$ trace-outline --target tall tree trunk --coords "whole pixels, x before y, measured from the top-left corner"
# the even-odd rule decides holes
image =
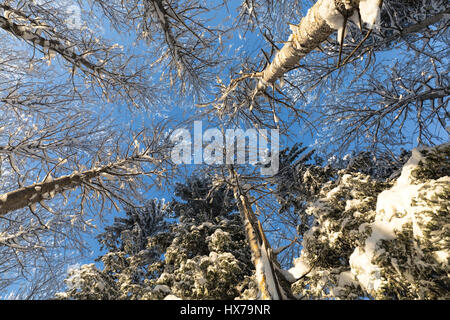
[[[299,60],[315,49],[338,29],[338,40],[342,42],[348,20],[352,20],[361,26],[363,23],[367,23],[369,28],[373,28],[379,17],[382,0],[318,0],[308,11],[305,17],[303,17],[298,25],[291,25],[292,32],[288,40],[281,50],[277,52],[274,59],[261,73],[261,77],[256,90],[262,90],[268,85],[274,84],[276,80],[280,78],[288,71],[297,65]]]
[[[47,178],[42,182],[37,183],[0,195],[0,217],[12,211],[27,207],[31,207],[43,201],[51,199],[57,194],[63,193],[65,191],[79,187],[85,183],[90,181],[95,178],[100,177],[102,174],[111,176],[114,175],[113,170],[122,167],[126,164],[138,159],[139,156],[135,156],[123,160],[100,167],[81,172],[77,172],[57,178]]]
[[[88,69],[90,73],[94,74],[101,73],[109,73],[102,68],[95,65],[85,58],[80,55],[75,53],[73,49],[67,47],[60,41],[56,39],[46,39],[33,30],[31,26],[19,25],[7,18],[0,16],[0,28],[27,42],[31,43],[35,46],[40,48],[45,53],[51,51],[59,54],[70,63],[80,68],[84,67]]]
[[[287,71],[296,66],[300,59],[316,48],[331,35],[334,31],[320,14],[320,9],[324,1],[330,0],[319,0],[309,9],[307,15],[302,19],[298,25],[291,25],[292,34],[281,50],[277,52],[273,60],[262,72],[260,83],[263,87],[269,84],[273,84],[278,79],[282,77]]]

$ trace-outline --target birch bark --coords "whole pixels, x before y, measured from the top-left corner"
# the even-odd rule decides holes
[[[263,70],[259,85],[259,87],[264,87],[269,84],[273,84],[276,80],[282,77],[285,73],[296,65],[300,59],[316,48],[331,35],[334,31],[320,14],[320,9],[324,1],[330,0],[319,0],[309,9],[307,15],[302,19],[298,25],[291,25],[292,33],[286,43],[275,56],[272,62]]]
[[[54,179],[44,179],[44,181],[20,188],[4,194],[0,196],[0,217],[12,211],[27,207],[27,206],[32,207],[36,204],[52,198],[57,194],[63,193],[63,192],[80,186],[102,175],[109,176],[114,176],[114,170],[121,169],[126,169],[126,165],[135,161],[142,161],[140,155],[129,158],[97,168],[95,168],[81,172],[77,172]]]
[[[286,293],[280,282],[276,273],[277,268],[274,264],[273,257],[269,250],[271,250],[270,245],[267,240],[262,229],[261,225],[252,209],[251,205],[246,195],[241,192],[235,169],[230,166],[229,171],[235,182],[236,183],[233,189],[235,199],[238,205],[238,208],[243,219],[248,242],[252,254],[252,258],[256,271],[256,276],[260,298],[264,300],[282,300],[287,299],[291,296],[290,293]]]
[[[77,54],[71,49],[63,45],[60,41],[53,39],[46,39],[31,29],[31,27],[23,25],[19,25],[7,18],[0,16],[0,28],[12,34],[25,41],[30,42],[34,45],[40,47],[45,52],[50,50],[59,54],[66,60],[72,64],[79,67],[83,66],[88,69],[94,74],[99,73],[107,73],[105,70],[97,66],[81,56]]]
[[[379,18],[379,13],[381,5],[381,0],[318,0],[308,11],[305,17],[303,17],[298,25],[291,25],[291,34],[288,40],[281,50],[277,52],[273,61],[262,71],[260,80],[258,84],[258,90],[262,90],[269,85],[273,84],[288,71],[297,65],[298,61],[315,49],[331,35],[337,30],[339,39],[341,39],[341,35],[345,35],[345,28],[348,20],[352,20],[358,24],[367,23],[371,29]]]

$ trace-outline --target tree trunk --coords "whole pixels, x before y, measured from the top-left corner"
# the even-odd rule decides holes
[[[73,49],[65,45],[59,39],[47,39],[42,36],[33,30],[33,25],[20,25],[14,22],[10,19],[2,16],[0,16],[0,28],[27,42],[31,42],[35,46],[40,47],[44,53],[53,52],[57,53],[71,64],[80,68],[84,67],[92,74],[96,75],[100,73],[109,74],[105,69],[92,63],[81,55],[76,53]],[[36,21],[29,18],[19,10],[13,8],[4,4],[0,4],[0,6],[5,12],[9,11],[30,21],[30,22],[37,23]],[[47,26],[39,24],[39,26],[44,28]]]
[[[105,72],[102,68],[98,67],[81,56],[77,54],[71,49],[64,46],[60,41],[52,39],[48,40],[43,37],[32,31],[30,27],[19,25],[1,16],[0,17],[0,28],[4,29],[12,34],[25,41],[30,42],[34,45],[40,47],[43,52],[52,51],[58,53],[66,60],[72,64],[78,67],[83,66],[90,70],[94,74],[98,72]]]
[[[292,295],[283,288],[279,276],[276,272],[278,267],[274,266],[277,262],[271,252],[270,246],[263,232],[261,224],[253,211],[250,203],[246,195],[240,189],[236,171],[230,165],[229,172],[235,183],[233,190],[236,201],[243,220],[250,249],[251,250],[253,263],[256,269],[256,275],[258,287],[260,294],[260,298],[264,300],[282,300],[290,298]]]
[[[264,87],[269,84],[273,84],[278,79],[282,77],[285,73],[298,64],[299,60],[316,48],[331,35],[334,31],[320,14],[320,9],[323,2],[328,0],[319,0],[309,9],[307,15],[302,19],[298,25],[291,25],[292,33],[286,43],[281,50],[277,52],[272,62],[263,70],[259,85]]]

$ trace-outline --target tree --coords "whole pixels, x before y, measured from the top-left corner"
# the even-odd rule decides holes
[[[292,299],[360,299],[364,297],[379,299],[441,299],[447,297],[446,270],[448,263],[447,236],[441,226],[447,224],[448,198],[448,144],[432,149],[414,149],[411,156],[399,163],[391,163],[391,169],[383,173],[365,174],[375,165],[367,161],[367,153],[346,160],[346,168],[333,170],[299,161],[292,168],[302,180],[290,184],[285,177],[278,181],[280,201],[284,201],[279,214],[293,206],[301,221],[297,228],[301,242],[301,255],[294,260],[294,266],[287,270],[277,269],[278,273],[291,283]],[[70,289],[58,297],[66,299],[156,299],[171,298],[194,299],[254,299],[260,296],[257,272],[251,265],[249,249],[241,220],[236,213],[235,201],[226,187],[218,185],[214,189],[206,180],[192,179],[187,185],[178,185],[176,194],[187,202],[174,201],[163,205],[151,201],[147,211],[127,212],[127,219],[119,219],[99,237],[109,250],[101,259],[105,267],[100,269],[90,263],[72,271],[66,281]],[[286,198],[284,182],[293,188],[297,186],[309,190],[309,196],[300,191],[296,197]],[[179,221],[167,223],[168,212]],[[333,174],[323,175],[331,170]]]
[[[74,250],[83,252],[86,248],[82,237],[94,227],[93,219],[101,219],[106,212],[119,209],[119,205],[141,207],[142,199],[141,194],[154,183],[159,186],[169,174],[167,145],[159,135],[145,137],[144,142],[137,136],[133,148],[121,154],[120,145],[106,144],[94,151],[98,152],[90,159],[80,159],[74,154],[45,171],[41,168],[37,170],[26,170],[26,158],[20,159],[25,161],[14,166],[16,173],[7,167],[2,171],[11,174],[2,174],[1,179],[9,179],[17,175],[19,183],[21,175],[36,183],[18,187],[1,195],[0,214],[2,229],[0,240],[2,247],[1,261],[10,267],[7,279],[12,279],[15,271],[19,274],[26,273],[28,268],[37,268],[30,263],[33,256],[48,257],[42,262],[49,266],[54,264],[61,271],[61,265],[54,259],[58,248],[68,254],[60,256],[68,263]],[[47,149],[42,145],[45,157],[51,155],[51,146]],[[4,185],[7,189],[14,188],[14,184]],[[140,140],[143,146],[137,145]],[[84,166],[91,165],[89,169]]]
[[[77,6],[76,2],[68,1],[59,2],[43,1],[26,2],[22,1],[6,1],[0,5],[3,16],[0,17],[0,28],[7,32],[10,37],[15,37],[31,46],[34,52],[42,53],[50,66],[52,59],[59,57],[68,77],[67,81],[75,86],[76,91],[80,85],[88,85],[98,90],[97,94],[111,100],[118,98],[122,99],[132,106],[137,107],[148,106],[150,101],[155,101],[154,88],[149,81],[150,77],[144,64],[138,65],[136,61],[138,57],[132,54],[126,54],[120,45],[101,38],[95,31],[96,21],[92,20],[88,22],[81,20],[81,7]],[[73,12],[70,8],[78,10],[79,17],[74,18],[80,20],[75,23],[71,22]],[[30,62],[31,66],[35,63],[33,58]]]
[[[100,259],[104,265],[104,270],[99,270],[93,263],[69,270],[69,277],[65,280],[68,287],[67,293],[59,294],[60,297],[75,299],[104,299],[108,300],[121,299],[140,299],[146,292],[146,283],[154,274],[146,269],[154,263],[158,262],[163,251],[157,246],[149,247],[149,240],[169,231],[166,207],[163,203],[156,200],[148,201],[144,208],[128,208],[126,212],[126,218],[115,218],[113,225],[105,228],[105,232],[97,236],[101,245],[109,251]]]
[[[384,1],[379,0],[369,1],[365,0],[361,1],[325,1],[316,1],[299,24],[291,27],[292,33],[288,41],[275,56],[273,61],[262,71],[259,88],[273,83],[280,78],[288,71],[295,67],[300,59],[316,48],[330,36],[334,31],[338,30],[337,40],[341,45],[345,37],[347,25],[351,21],[361,29],[365,25],[370,29],[363,41],[371,34],[376,23],[381,23],[383,28],[396,25],[397,32],[381,30],[382,38],[390,35],[389,39],[382,39],[388,42],[399,36],[404,36],[413,32],[418,32],[430,25],[440,21],[448,11],[444,4],[437,1],[431,1],[432,8],[427,8],[423,11],[430,10],[434,16],[427,19],[418,24],[416,19],[406,14],[419,9],[420,1],[416,3],[392,3],[386,1],[386,15],[380,22],[381,8]],[[353,53],[359,49],[362,43],[358,43],[344,63],[346,63]],[[390,10],[395,11],[396,15],[392,16]],[[341,47],[338,54],[341,59]],[[342,61],[338,60],[338,68]],[[416,25],[411,26],[411,21]]]
[[[212,186],[210,181],[197,177],[191,177],[186,185],[178,184],[175,195],[181,199],[165,203],[156,200],[149,202],[145,210],[127,210],[127,218],[116,218],[114,224],[106,229],[99,237],[100,241],[109,251],[99,259],[105,265],[102,270],[93,265],[84,265],[70,273],[66,281],[69,290],[57,296],[66,299],[160,299],[174,296],[184,299],[231,299],[239,297],[247,288],[246,295],[255,294],[251,277],[253,271],[242,223],[236,212],[236,207],[233,197],[224,185]],[[168,217],[177,220],[170,223]]]
[[[445,225],[447,219],[444,212],[448,210],[448,165],[449,148],[447,144],[431,149],[414,149],[412,155],[402,168],[401,175],[372,175],[365,174],[370,167],[355,164],[363,157],[358,157],[345,168],[336,172],[336,179],[331,176],[327,177],[310,199],[301,192],[294,202],[290,201],[301,218],[301,223],[298,228],[302,241],[302,251],[290,272],[297,280],[292,287],[293,291],[299,298],[316,299],[330,298],[349,299],[358,299],[364,297],[379,299],[446,299],[446,266],[448,262],[448,250],[444,248],[448,238],[439,226]],[[301,187],[314,186],[323,174],[318,174],[309,168],[305,171],[297,167],[296,170],[303,179],[299,181]],[[300,208],[295,202],[303,203]]]
[[[251,283],[249,278],[253,272],[253,266],[250,259],[250,255],[242,220],[236,209],[236,204],[230,190],[223,184],[212,185],[210,181],[199,178],[189,182],[186,186],[178,185],[175,192],[184,202],[173,202],[172,206],[176,217],[180,218],[180,224],[172,230],[173,238],[166,250],[163,272],[155,284],[169,286],[171,294],[183,299],[233,299],[239,296]]]
[[[418,139],[419,143],[430,144],[442,143],[446,128],[448,85],[444,62],[448,49],[447,31],[448,21],[445,17],[449,9],[445,1],[384,1],[381,10],[377,9],[379,1],[316,1],[298,25],[292,24],[289,38],[282,33],[272,36],[267,32],[262,32],[271,47],[271,54],[265,53],[257,57],[245,57],[235,71],[231,71],[228,85],[224,79],[218,83],[219,91],[212,105],[219,112],[219,116],[235,118],[259,127],[278,127],[286,131],[296,119],[300,127],[310,129],[320,141],[342,141],[336,151],[344,155],[347,150],[363,144],[368,147],[389,149],[389,146],[411,144],[412,136]],[[263,30],[272,30],[271,21],[281,21],[277,11],[269,11],[272,18],[260,19],[259,27]],[[336,30],[340,30],[337,41],[329,38]],[[330,143],[323,143],[318,151],[323,152]],[[341,38],[346,20],[347,37]],[[282,47],[277,46],[279,41],[285,42]],[[359,13],[362,20],[357,19]],[[293,115],[294,121],[288,116]]]
[[[230,28],[214,22],[214,15],[219,14],[224,8],[225,1],[212,1],[187,0],[179,1],[155,0],[143,1],[139,0],[127,1],[113,1],[93,0],[94,8],[98,8],[119,32],[130,28],[135,30],[136,39],[144,40],[149,48],[155,52],[147,52],[147,57],[151,60],[151,64],[161,70],[161,78],[168,78],[175,92],[180,93],[176,88],[180,88],[182,94],[193,94],[200,98],[209,91],[208,85],[216,70],[220,69],[229,60],[221,54],[223,50],[222,37],[226,36]]]
[[[0,50],[0,81],[0,180],[1,208],[0,219],[2,280],[0,284],[2,291],[12,287],[21,287],[15,293],[17,298],[45,298],[53,295],[66,264],[70,264],[88,251],[83,237],[94,228],[93,219],[101,220],[104,213],[118,209],[120,205],[141,206],[141,193],[152,185],[159,185],[170,170],[163,168],[168,162],[167,147],[163,125],[135,130],[124,128],[107,115],[115,111],[107,109],[111,100],[120,101],[130,107],[148,107],[155,100],[146,63],[137,64],[137,56],[125,53],[120,46],[96,35],[95,28],[89,29],[84,19],[72,24],[70,8],[82,10],[71,2],[39,2],[6,1],[0,4],[0,28],[4,35]],[[104,104],[105,108],[97,107]]]

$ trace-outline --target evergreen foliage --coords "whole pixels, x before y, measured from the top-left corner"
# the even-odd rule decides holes
[[[307,150],[299,145],[282,152],[283,168],[279,177],[273,180],[280,205],[279,214],[292,210],[299,216],[301,222],[297,228],[302,246],[301,256],[296,258],[292,269],[280,271],[291,284],[292,293],[299,299],[448,299],[449,222],[449,144],[433,148],[415,149],[396,160],[385,155],[379,161],[366,151],[337,165],[318,165],[320,159],[313,159],[312,152],[299,156]],[[69,290],[58,297],[70,299],[162,299],[166,298],[195,299],[254,299],[258,296],[255,275],[242,223],[233,198],[225,185],[214,185],[209,180],[195,177],[176,187],[177,200],[164,204],[154,200],[143,210],[127,210],[127,218],[119,218],[98,238],[108,251],[101,259],[104,265],[102,271],[92,264],[73,270],[66,281]]]
[[[242,222],[232,197],[224,185],[214,186],[207,180],[194,177],[185,184],[177,184],[175,195],[180,198],[166,204],[153,200],[142,210],[127,210],[127,218],[116,218],[114,224],[106,229],[98,238],[108,252],[99,259],[105,267],[101,269],[92,264],[73,269],[66,280],[69,290],[58,294],[59,298],[70,299],[160,299],[173,296],[184,299],[235,299],[250,285],[253,268]]]

